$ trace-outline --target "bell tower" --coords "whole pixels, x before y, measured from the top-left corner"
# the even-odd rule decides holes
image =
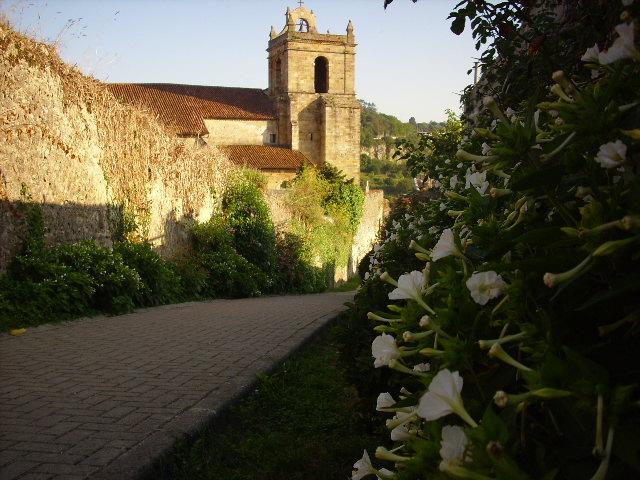
[[[279,33],[272,26],[268,46],[269,84],[268,93],[275,101],[277,107],[278,125],[278,143],[300,151],[311,161],[319,165],[326,162],[334,165],[351,178],[359,179],[360,138],[360,107],[355,94],[355,41],[352,22],[348,22],[345,35],[323,34],[318,32],[316,15],[299,1],[300,6],[293,10],[287,9],[285,16],[285,26]]]

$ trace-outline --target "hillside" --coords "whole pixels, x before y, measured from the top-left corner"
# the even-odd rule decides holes
[[[363,185],[368,183],[370,188],[383,190],[387,198],[392,198],[411,191],[413,187],[413,181],[405,162],[393,159],[396,141],[402,139],[417,140],[419,133],[426,133],[444,127],[445,122],[417,122],[413,116],[408,122],[403,122],[394,116],[378,112],[376,105],[360,99],[361,109],[361,180]]]
[[[411,117],[408,122],[403,122],[394,116],[379,112],[375,104],[364,100],[360,99],[361,111],[361,151],[372,157],[389,160],[393,152],[393,147],[397,138],[402,138],[417,139],[418,132],[429,132],[444,125],[444,123],[432,121],[428,122],[416,122],[415,118]]]

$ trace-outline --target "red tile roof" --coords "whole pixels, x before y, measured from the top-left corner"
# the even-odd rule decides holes
[[[271,169],[278,170],[287,169],[296,170],[305,163],[311,163],[301,152],[281,147],[258,145],[227,145],[225,146],[217,146],[221,151],[227,154],[230,160],[236,164],[262,170],[267,170]]]
[[[157,115],[161,121],[181,135],[199,135],[208,133],[202,119],[225,119],[268,120],[276,118],[274,104],[264,91],[260,89],[172,84],[148,84],[115,83],[106,85],[120,101],[141,106]]]

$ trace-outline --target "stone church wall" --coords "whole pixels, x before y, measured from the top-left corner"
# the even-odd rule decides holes
[[[270,134],[277,133],[277,125],[275,121],[259,120],[215,120],[205,119],[204,122],[209,133],[207,140],[210,144],[217,145],[266,145],[270,144]]]
[[[231,166],[219,152],[186,145],[151,116],[118,102],[100,83],[83,75],[60,60],[53,47],[32,40],[15,32],[5,24],[0,23],[0,272],[20,248],[24,225],[20,204],[29,198],[43,207],[47,244],[93,239],[108,246],[116,233],[118,220],[124,210],[139,223],[135,235],[149,240],[168,256],[177,255],[185,246],[186,234],[181,222],[185,217],[206,218],[214,209],[212,192],[220,193],[224,186],[223,181]]]

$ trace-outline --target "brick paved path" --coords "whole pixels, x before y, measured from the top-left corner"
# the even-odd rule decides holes
[[[19,338],[0,333],[0,479],[131,479],[184,434],[193,433],[226,404],[243,393],[254,381],[256,373],[270,369],[335,316],[345,302],[351,299],[352,293],[327,294],[214,301],[159,307],[117,317],[102,317],[34,328]]]

